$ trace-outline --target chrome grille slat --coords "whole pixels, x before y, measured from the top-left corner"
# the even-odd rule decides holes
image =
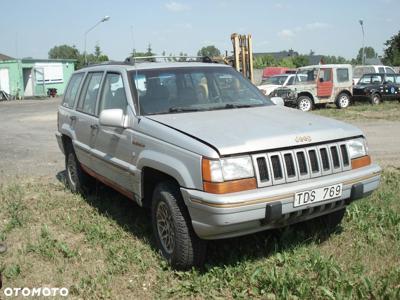
[[[328,175],[334,173],[346,171],[351,169],[348,147],[346,142],[341,142],[337,143],[333,143],[281,151],[270,152],[252,155],[253,162],[255,167],[255,173],[257,181],[259,187],[262,187],[287,183]]]

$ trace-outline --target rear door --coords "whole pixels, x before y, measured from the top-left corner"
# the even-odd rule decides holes
[[[76,109],[76,114],[72,124],[73,129],[75,133],[74,144],[74,148],[79,161],[85,166],[92,169],[94,164],[92,157],[92,154],[94,142],[98,129],[98,118],[96,113],[99,91],[103,75],[103,72],[88,72],[82,87],[78,103]]]
[[[385,87],[386,96],[388,100],[394,100],[397,98],[396,95],[398,91],[398,86],[396,85],[395,78],[395,74],[386,74],[385,77],[384,85]]]
[[[320,98],[327,98],[331,96],[332,95],[333,85],[333,79],[332,68],[321,68],[319,71],[318,75],[317,88],[317,96]]]

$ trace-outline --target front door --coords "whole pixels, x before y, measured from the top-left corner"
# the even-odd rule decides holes
[[[333,88],[333,78],[332,69],[330,68],[321,68],[319,71],[318,79],[317,84],[317,96],[320,98],[327,98],[331,97]]]
[[[94,167],[94,171],[108,179],[113,187],[128,197],[133,198],[133,193],[136,177],[134,176],[136,169],[133,163],[133,150],[132,140],[133,130],[129,128],[118,128],[99,125],[93,150],[95,163]],[[100,98],[98,111],[100,115],[103,110],[112,109],[119,109],[123,110],[125,116],[134,115],[129,110],[122,74],[115,72],[107,72],[102,86],[102,90]]]
[[[398,92],[398,85],[396,85],[395,78],[396,77],[395,74],[386,74],[385,77],[384,83],[384,87],[385,97],[389,100],[394,100],[399,97],[398,96],[397,94]]]

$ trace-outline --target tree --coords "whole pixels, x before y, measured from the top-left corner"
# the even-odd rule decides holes
[[[365,54],[364,54],[366,59],[369,58],[373,58],[377,57],[377,53],[375,51],[373,47],[368,46],[366,47],[365,48]],[[362,61],[363,48],[360,48],[357,55],[356,60],[357,64],[362,64],[363,60]]]
[[[198,51],[197,55],[200,56],[206,56],[211,58],[214,57],[220,56],[221,54],[220,50],[213,45],[208,45],[210,46],[203,47]]]
[[[76,48],[74,44],[72,47],[64,44],[65,45],[55,46],[49,50],[48,55],[49,59],[78,59],[78,58],[80,54],[77,48]]]
[[[350,62],[343,57],[339,56],[323,56],[322,59],[323,63],[326,64],[345,64]]]
[[[400,65],[400,31],[395,35],[393,36],[388,40],[385,43],[386,48],[384,50],[384,57],[383,59],[385,64],[393,65],[398,66]]]
[[[254,68],[258,69],[262,69],[269,66],[275,66],[277,65],[277,61],[275,59],[272,55],[265,55],[261,56],[258,56],[254,57],[254,60],[253,64]]]
[[[292,62],[296,68],[302,67],[308,65],[309,65],[309,58],[305,55],[297,55],[299,56],[294,56],[291,58]]]

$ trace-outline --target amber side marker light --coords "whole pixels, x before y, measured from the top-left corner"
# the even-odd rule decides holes
[[[351,160],[352,169],[355,169],[370,165],[371,163],[371,157],[368,155],[362,157],[354,159]]]
[[[258,188],[257,187],[257,183],[255,178],[249,178],[234,180],[223,182],[211,182],[211,175],[210,160],[206,159],[202,159],[202,167],[203,187],[204,191],[210,193],[217,194],[221,194],[237,192],[254,189]]]

